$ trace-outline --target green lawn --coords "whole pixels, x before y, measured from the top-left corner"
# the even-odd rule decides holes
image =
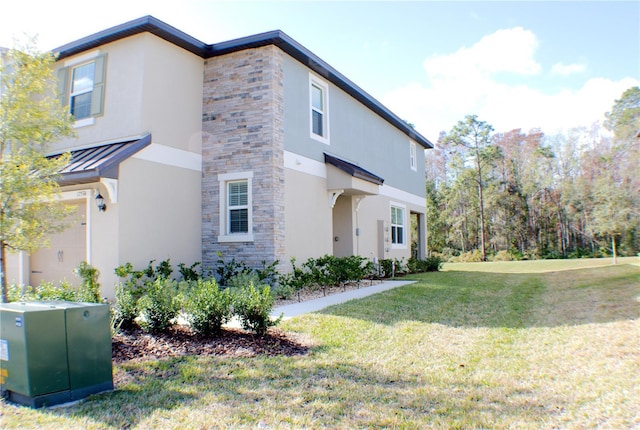
[[[444,272],[417,275],[415,284],[286,321],[282,327],[311,341],[314,346],[308,356],[224,359],[192,357],[116,366],[117,374],[130,373],[129,382],[112,393],[94,396],[77,406],[39,411],[1,404],[0,428],[281,428],[545,428],[640,428],[640,268],[631,261],[615,266],[576,268],[570,260],[564,264],[532,268],[530,262],[496,263],[491,273],[483,263],[475,271],[447,264]]]

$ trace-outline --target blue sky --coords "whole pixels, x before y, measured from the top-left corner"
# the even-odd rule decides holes
[[[20,2],[6,2],[0,9],[0,46],[10,47],[25,34],[38,36],[40,49],[50,49],[129,20],[150,14],[207,43],[213,43],[276,29],[282,30],[312,51],[403,118],[414,124],[430,140],[437,141],[439,131],[447,131],[467,114],[475,114],[499,131],[539,127],[548,134],[562,128],[591,124],[599,121],[625,89],[640,84],[640,1],[566,1],[531,2],[509,1],[438,2],[434,1],[351,1],[347,2],[305,1],[156,1],[114,0],[101,3],[95,14],[87,11],[87,2],[74,0],[40,1],[24,0]]]

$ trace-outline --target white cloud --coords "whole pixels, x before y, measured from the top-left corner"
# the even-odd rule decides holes
[[[510,72],[518,74],[532,75],[540,73],[541,66],[534,60],[533,55],[538,45],[535,35],[531,32],[520,27],[511,29],[499,30],[492,34],[484,37],[470,48],[464,47],[452,54],[432,57],[425,60],[424,65],[428,77],[432,80],[451,79],[451,77],[472,78],[485,77],[498,72]]]
[[[531,32],[519,27],[507,30],[500,30],[483,38],[470,48],[462,48],[452,54],[428,58],[424,61],[427,84],[413,83],[387,94],[382,100],[390,109],[416,125],[417,129],[433,142],[437,141],[440,131],[448,131],[468,114],[476,114],[480,119],[492,125],[496,131],[504,132],[517,128],[527,131],[533,128],[540,128],[547,133],[566,128],[590,124],[604,119],[604,114],[628,87],[640,84],[637,79],[629,78],[616,81],[598,78],[589,79],[577,90],[563,90],[547,93],[524,84],[514,84],[499,80],[505,72],[532,79],[543,70],[534,58],[537,42],[535,35]],[[583,70],[579,65],[563,65],[559,62],[554,72],[576,73]]]
[[[566,76],[577,73],[582,73],[586,71],[587,67],[585,64],[565,64],[561,62],[553,65],[551,69],[551,74],[553,75]]]

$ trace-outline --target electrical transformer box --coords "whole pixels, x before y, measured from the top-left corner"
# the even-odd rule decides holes
[[[112,374],[110,321],[109,306],[104,304],[61,302],[21,302],[0,304],[0,389],[10,401],[38,408],[81,399],[91,394],[113,389]]]

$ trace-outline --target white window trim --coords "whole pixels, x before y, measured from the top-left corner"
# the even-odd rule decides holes
[[[68,60],[64,63],[63,67],[75,67],[83,63],[87,63],[95,59],[100,56],[101,50],[95,50]]]
[[[218,175],[217,178],[219,182],[219,216],[220,220],[219,225],[220,233],[218,237],[219,242],[254,242],[253,229],[252,192],[252,185],[253,171],[247,172],[238,172]],[[248,234],[232,234],[228,233],[228,208],[227,201],[228,197],[227,190],[227,184],[231,181],[248,180]]]
[[[410,142],[410,164],[411,170],[416,171],[417,171],[417,147],[415,142],[411,141]]]
[[[309,125],[310,137],[313,139],[328,145],[330,144],[329,109],[329,87],[327,83],[321,80],[313,74],[309,74],[309,85],[308,89],[309,93]],[[314,85],[322,89],[323,93],[323,113],[324,136],[317,135],[313,131],[313,116],[312,95],[312,88]]]
[[[95,117],[87,117],[89,118],[85,118],[78,120],[76,120],[73,126],[75,129],[93,125],[95,124]]]
[[[391,245],[392,249],[407,249],[407,210],[406,205],[400,203],[394,202],[390,202],[389,213],[390,218],[391,216],[391,208],[393,207],[397,208],[402,209],[403,213],[402,238],[403,242],[401,244],[393,243],[392,238],[391,231],[390,236]],[[392,230],[393,225],[391,222],[391,217],[389,225]]]

